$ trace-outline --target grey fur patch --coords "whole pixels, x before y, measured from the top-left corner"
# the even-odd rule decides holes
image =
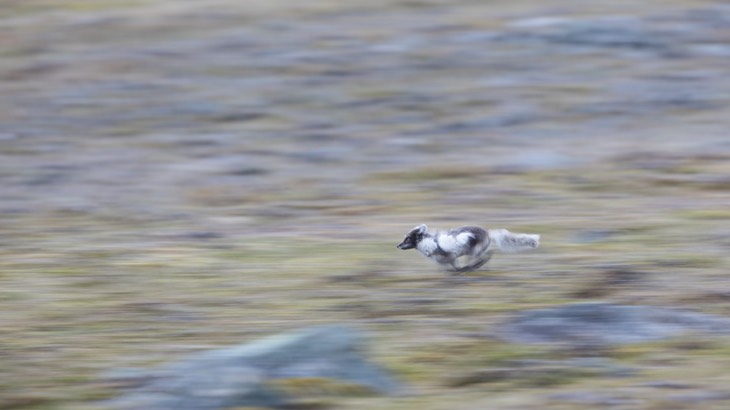
[[[470,233],[472,236],[468,243],[469,247],[474,247],[478,244],[483,243],[489,244],[490,240],[486,230],[480,227],[476,226],[466,226],[464,227],[456,228],[449,231],[449,234],[453,236],[457,236],[462,233]]]

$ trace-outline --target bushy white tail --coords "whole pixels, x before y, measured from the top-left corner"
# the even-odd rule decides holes
[[[513,233],[505,229],[489,229],[488,233],[492,246],[502,252],[511,253],[519,252],[533,249],[539,246],[540,235],[519,233]]]

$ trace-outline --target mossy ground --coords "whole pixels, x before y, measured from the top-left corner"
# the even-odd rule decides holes
[[[586,407],[554,398],[562,392],[589,391],[633,399],[631,408],[726,409],[728,400],[672,400],[674,393],[726,391],[729,341],[691,337],[675,341],[614,348],[595,353],[639,369],[627,379],[579,373],[453,386],[452,379],[522,359],[562,359],[578,353],[547,346],[519,347],[490,337],[489,327],[519,310],[583,300],[670,306],[730,316],[730,210],[730,148],[727,144],[727,61],[720,56],[666,57],[638,51],[570,50],[558,60],[543,55],[545,45],[496,43],[463,45],[521,19],[549,15],[557,9],[537,2],[402,1],[344,2],[211,2],[205,7],[163,0],[98,2],[25,0],[5,3],[0,19],[4,34],[0,80],[0,195],[0,409],[87,409],[119,391],[99,376],[112,368],[154,366],[199,350],[238,343],[313,324],[340,322],[361,326],[372,336],[372,356],[410,386],[401,397],[336,396],[317,393],[310,405],[365,409],[565,409]],[[522,255],[496,255],[486,270],[452,278],[415,253],[394,248],[408,228],[424,222],[437,228],[474,224],[542,234],[540,251]],[[644,112],[594,110],[597,102],[631,101],[633,87],[644,80],[663,90],[695,75],[720,93],[706,108],[648,107]],[[687,1],[663,2],[663,10],[630,2],[590,7],[582,2],[554,3],[574,18],[621,14],[686,16],[710,3]],[[690,387],[670,391],[646,384],[659,379]]]

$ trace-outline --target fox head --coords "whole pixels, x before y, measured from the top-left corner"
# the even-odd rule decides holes
[[[423,239],[427,232],[427,225],[423,224],[416,227],[407,233],[405,237],[401,243],[397,245],[397,248],[404,250],[412,249],[417,247],[419,242]]]

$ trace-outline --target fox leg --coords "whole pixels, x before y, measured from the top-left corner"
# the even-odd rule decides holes
[[[456,267],[454,263],[452,265],[454,269],[450,271],[454,274],[460,274],[468,272],[473,271],[481,267],[485,264],[491,259],[492,255],[493,254],[489,253],[472,263],[465,265],[461,267]]]

